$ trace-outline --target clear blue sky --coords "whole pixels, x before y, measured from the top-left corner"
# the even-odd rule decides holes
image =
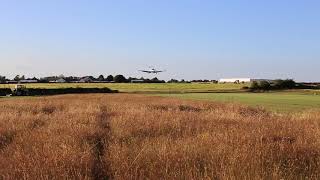
[[[127,76],[144,76],[136,70],[154,66],[168,71],[159,78],[210,79],[216,79],[226,77],[285,78],[293,78],[299,81],[320,81],[320,0],[314,0],[217,0],[66,0],[0,0],[0,74],[11,77],[17,74],[24,74],[28,76],[65,75],[76,75],[123,74]]]

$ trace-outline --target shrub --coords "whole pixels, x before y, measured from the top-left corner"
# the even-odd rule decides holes
[[[11,94],[12,94],[12,92],[10,88],[1,88],[0,91],[0,96],[5,96]]]
[[[259,85],[257,81],[253,81],[250,86],[250,89],[253,90],[258,90],[259,89]]]
[[[6,83],[6,81],[7,81],[5,76],[0,76],[0,83]]]
[[[291,79],[286,79],[288,80],[284,80],[283,84],[284,82],[284,87],[290,89],[292,89],[296,87],[296,82],[295,81]]]
[[[274,87],[278,89],[282,89],[283,87],[283,80],[279,79],[278,79],[274,81]]]
[[[274,88],[277,89],[292,89],[296,87],[296,82],[294,80],[290,79],[283,80],[279,79],[278,79],[274,81]]]
[[[264,91],[273,89],[276,90],[287,89],[302,88],[302,87],[297,85],[296,82],[291,79],[284,80],[278,79],[274,81],[273,81],[272,85],[270,82],[264,80],[262,81],[257,82],[257,81],[252,82],[250,88],[252,90],[262,90]]]
[[[167,82],[169,83],[178,83],[179,81],[175,79],[172,79]]]
[[[270,90],[271,88],[271,84],[267,81],[260,81],[259,84],[259,89],[264,90]]]
[[[49,95],[69,94],[75,94],[92,93],[113,93],[118,92],[107,88],[69,88],[53,89],[49,89],[33,88],[29,88],[28,91],[28,95],[32,96]]]

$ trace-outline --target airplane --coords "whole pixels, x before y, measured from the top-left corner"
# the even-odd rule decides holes
[[[157,69],[153,68],[149,70],[138,70],[142,72],[152,74],[150,73],[154,74],[157,74],[162,72],[166,72],[161,70],[155,70]]]

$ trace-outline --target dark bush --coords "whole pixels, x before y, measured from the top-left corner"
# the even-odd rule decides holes
[[[283,87],[283,81],[285,80],[278,79],[274,81],[273,84],[274,88],[278,89],[282,89]]]
[[[146,79],[145,78],[144,83],[165,83],[165,81],[161,80],[156,79],[158,78],[152,78],[154,79],[149,80],[151,79]]]
[[[0,83],[6,83],[7,80],[5,76],[0,76]]]
[[[119,91],[115,91],[108,88],[72,88],[54,89],[47,89],[33,88],[29,88],[28,91],[28,95],[31,96],[49,95],[69,94],[75,94],[92,93],[114,93]]]
[[[284,80],[283,84],[284,82],[284,87],[290,89],[294,89],[296,86],[296,82],[295,81],[291,79],[286,79],[288,80]]]
[[[302,83],[300,83],[296,84],[296,87],[294,88],[299,89],[320,89],[319,86],[315,85],[310,85]]]
[[[273,84],[274,88],[277,89],[294,89],[296,86],[296,82],[294,80],[290,79],[283,80],[279,79],[277,80],[275,80]]]
[[[271,83],[267,81],[255,81],[251,83],[250,89],[254,91],[256,90],[260,90],[264,91],[269,90],[275,90],[290,89],[303,88],[303,86],[299,86],[296,82],[291,79],[283,80],[280,79],[276,80]]]
[[[271,88],[271,84],[267,81],[260,81],[259,84],[259,89],[262,90],[270,90]]]
[[[0,96],[5,96],[11,94],[12,94],[12,90],[9,88],[0,88]]]
[[[253,81],[250,86],[250,89],[253,90],[258,90],[259,89],[259,85],[257,81]]]
[[[175,79],[172,79],[167,82],[168,83],[178,83],[179,81]]]

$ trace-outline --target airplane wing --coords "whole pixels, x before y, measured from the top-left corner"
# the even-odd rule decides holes
[[[151,71],[143,70],[139,70],[139,71],[147,73],[151,73]]]
[[[166,72],[166,70],[159,70],[157,71],[155,72],[157,73]]]

